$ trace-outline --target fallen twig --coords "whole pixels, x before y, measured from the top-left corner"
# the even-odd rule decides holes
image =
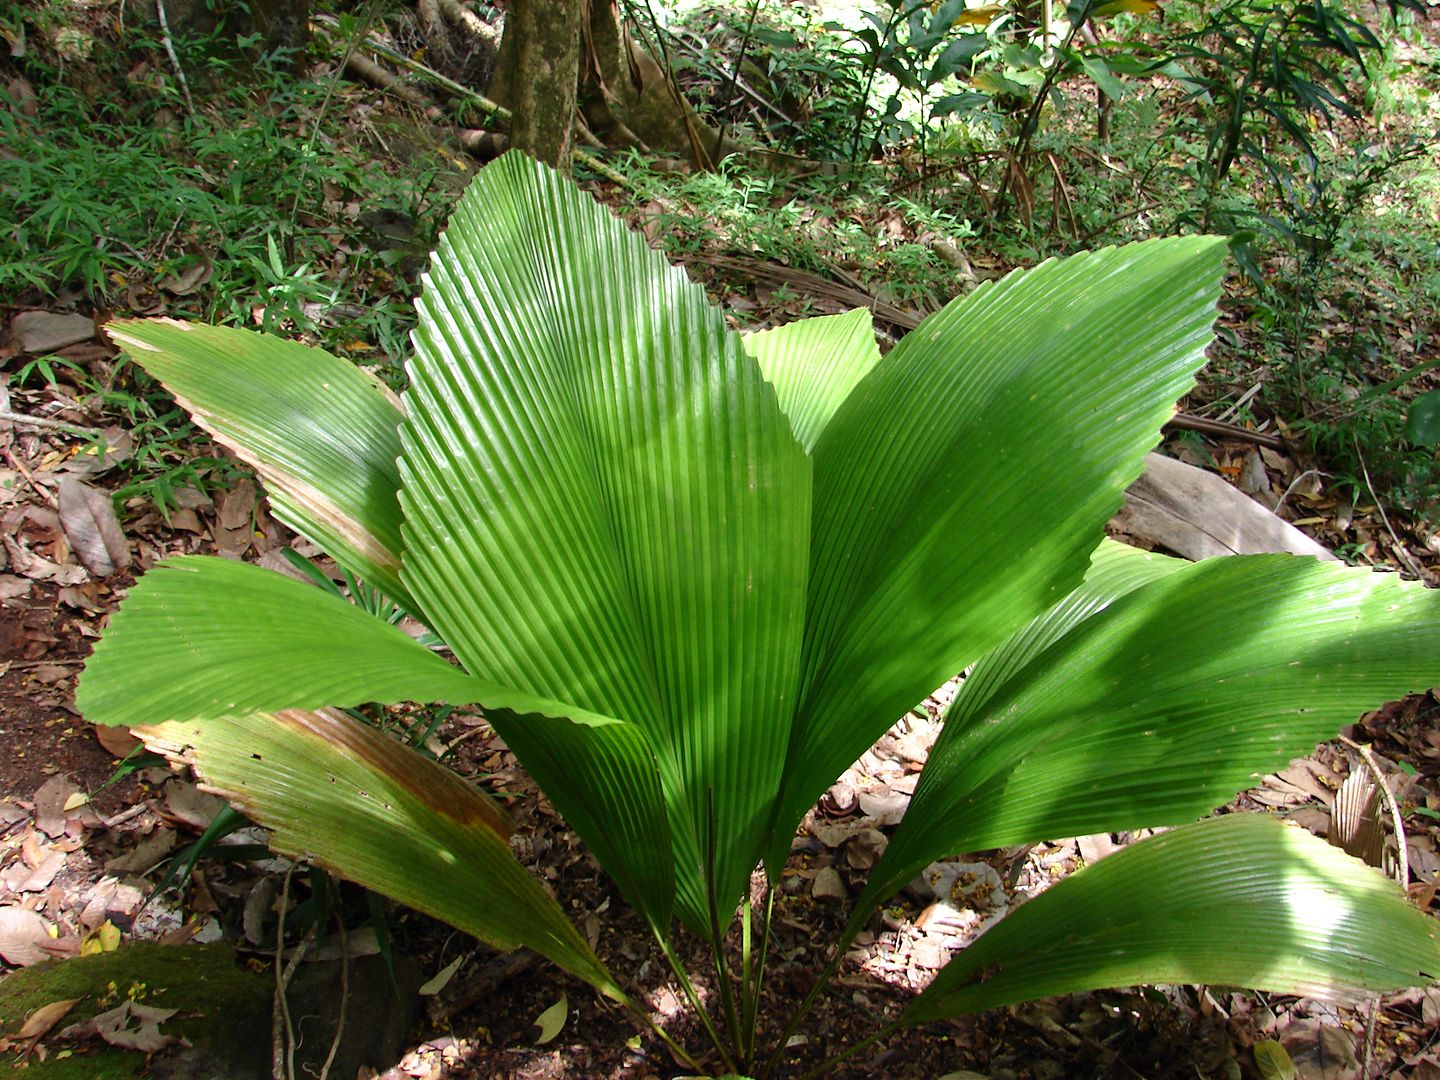
[[[1177,414],[1166,423],[1164,427],[1191,430],[1224,438],[1231,438],[1252,443],[1281,451],[1288,449],[1284,439],[1279,435],[1255,431],[1240,425],[1198,416],[1182,412]]]
[[[162,35],[162,42],[176,76],[189,114],[194,117],[196,111],[186,77],[173,44],[168,18],[165,0],[156,0],[156,9]]]
[[[1409,570],[1420,580],[1424,580],[1423,572],[1414,561],[1394,530],[1382,503],[1374,489],[1365,460],[1357,439],[1354,444],[1357,456],[1368,491],[1375,503],[1376,509],[1392,541],[1397,555]]]
[[[18,425],[51,430],[60,430],[92,437],[100,436],[104,433],[99,429],[46,418],[31,416],[10,411],[0,411],[0,422],[7,422]]]
[[[108,829],[113,828],[138,816],[151,807],[148,802],[141,802],[101,821],[102,827]]]

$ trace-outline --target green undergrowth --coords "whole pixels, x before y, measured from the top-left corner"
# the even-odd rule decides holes
[[[284,57],[250,59],[219,39],[176,39],[177,57],[189,76],[193,111],[177,86],[169,57],[138,20],[127,29],[87,24],[76,11],[41,5],[0,18],[0,31],[26,46],[7,64],[0,107],[0,186],[9,219],[0,231],[0,293],[15,309],[72,307],[260,327],[344,354],[398,386],[413,319],[409,301],[422,261],[470,168],[438,152],[425,128],[374,105],[372,96],[317,66],[315,75],[296,75]],[[14,361],[2,376],[11,391],[54,392],[125,428],[131,442],[109,479],[118,505],[153,506],[166,516],[182,503],[187,488],[205,495],[226,488],[247,471],[201,444],[187,414],[137,366],[39,356]]]
[[[195,85],[193,112],[176,89],[164,51],[137,29],[92,42],[86,75],[54,53],[33,46],[15,65],[33,93],[0,103],[0,186],[12,208],[10,225],[0,232],[0,293],[43,302],[80,295],[101,307],[263,328],[298,335],[372,364],[396,365],[408,348],[408,295],[419,267],[469,170],[464,164],[427,151],[421,129],[358,110],[353,85],[323,73],[313,78],[263,63],[238,67],[215,43],[189,42],[183,60]]]
[[[666,174],[650,170],[642,158],[623,158],[619,166],[635,185],[625,210],[673,260],[702,262],[710,255],[778,264],[846,284],[856,283],[881,301],[926,312],[966,286],[954,263],[939,251],[963,252],[977,233],[970,221],[894,190],[864,192],[866,178],[885,178],[878,170],[860,170],[795,179],[757,169],[732,157],[713,172]]]

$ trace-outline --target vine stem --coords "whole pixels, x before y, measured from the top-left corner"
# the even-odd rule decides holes
[[[1024,120],[1012,160],[1011,168],[1007,171],[998,196],[997,205],[1002,205],[1009,193],[1012,170],[1023,168],[1023,162],[1038,127],[1039,119],[1048,95],[1060,73],[1072,43],[1087,20],[1090,6],[1088,2],[1084,11],[1072,22],[1065,40],[1056,50],[1054,60],[1048,68],[1033,103]]]

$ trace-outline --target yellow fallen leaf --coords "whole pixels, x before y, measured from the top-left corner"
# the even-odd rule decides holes
[[[534,1026],[539,1029],[536,1041],[536,1045],[543,1045],[554,1039],[559,1033],[565,1024],[568,1014],[568,1000],[567,995],[562,993],[559,999],[553,1004],[542,1012],[536,1020]]]
[[[85,956],[97,955],[102,953],[116,951],[122,939],[121,931],[109,920],[107,920],[84,937],[81,944],[80,955]]]
[[[77,791],[71,794],[66,800],[63,806],[63,811],[67,813],[87,804],[88,802],[88,795],[83,792]]]

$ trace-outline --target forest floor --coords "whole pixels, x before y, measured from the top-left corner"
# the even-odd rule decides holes
[[[74,707],[74,682],[94,641],[138,572],[175,553],[218,553],[281,568],[280,549],[305,546],[267,514],[263,493],[247,480],[181,486],[166,513],[138,494],[107,514],[126,456],[142,440],[129,418],[63,374],[53,382],[1,388],[0,469],[0,874],[0,957],[12,968],[114,948],[126,941],[231,942],[250,966],[269,964],[276,934],[276,893],[286,865],[242,850],[264,837],[245,829],[224,841],[246,857],[204,859],[152,897],[170,859],[201,835],[220,807],[187,776],[155,763],[113,781],[133,742],[85,723]],[[1305,1079],[1396,1075],[1440,1079],[1440,990],[1413,991],[1347,1007],[1216,987],[1161,987],[1074,995],[1000,1010],[896,1037],[859,1055],[832,1075],[891,1077],[1263,1077],[1253,1046],[1277,1038]],[[684,1073],[655,1037],[637,1030],[578,983],[532,955],[497,957],[439,923],[409,911],[391,911],[387,924],[392,948],[436,980],[420,1028],[375,1071],[387,1077],[670,1077]],[[954,908],[908,892],[855,944],[835,982],[786,1049],[785,1073],[799,1075],[892,1017],[947,959],[1005,909],[1138,837],[1101,834],[979,854],[968,872],[975,884]],[[904,808],[939,724],[943,687],[845,773],[806,821],[784,874],[773,917],[772,967],[759,1040],[773,1039],[826,959],[844,912]],[[697,1055],[705,1041],[648,933],[479,715],[451,712],[432,737],[458,771],[502,800],[518,825],[521,859],[554,887],[607,964],[639,986],[657,1022]],[[1422,532],[1336,497],[1318,482],[1314,462],[1272,421],[1263,447],[1247,434],[1188,435],[1169,451],[1214,470],[1327,545],[1437,584],[1440,553]],[[1423,910],[1440,910],[1440,700],[1430,693],[1397,702],[1359,719],[1345,734],[1369,746],[1401,810],[1414,900]],[[897,334],[917,311],[871,293],[839,267],[828,278],[720,252],[699,252],[687,261],[717,299],[749,326],[868,303]],[[0,351],[6,373],[49,355],[104,377],[116,357],[98,324],[113,314],[164,312],[152,293],[140,311],[102,311],[83,300],[7,303]],[[1326,744],[1236,800],[1235,807],[1281,813],[1324,837],[1337,788],[1363,760],[1339,742]],[[1186,405],[1197,410],[1256,376],[1243,366],[1250,326],[1228,313],[1222,369]],[[349,956],[382,951],[361,895],[346,888],[335,906],[350,917]],[[647,233],[660,213],[704,215],[703,207],[641,206],[624,211]],[[557,1035],[541,1042],[539,1017],[564,998],[569,1014]],[[971,279],[999,275],[1004,259],[971,253]],[[360,1024],[392,1007],[381,994],[358,1005]],[[224,458],[200,438],[166,452]],[[596,192],[618,206],[634,194],[607,188]],[[83,1057],[88,1045],[41,1042]],[[1232,301],[1246,288],[1238,274],[1228,285]],[[96,456],[97,434],[113,449]]]

